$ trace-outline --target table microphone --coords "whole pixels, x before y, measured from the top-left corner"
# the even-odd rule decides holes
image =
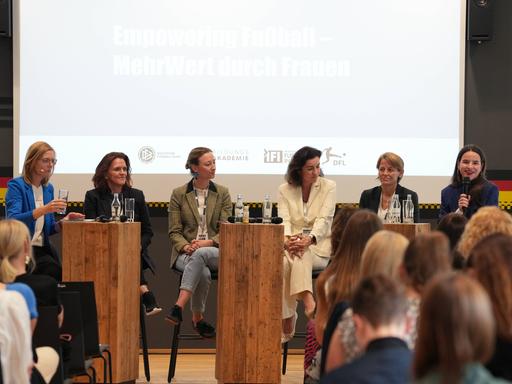
[[[249,219],[249,223],[261,223],[263,222],[263,218],[261,217],[250,217]],[[272,217],[271,220],[271,224],[281,224],[283,221],[284,220],[280,217]],[[227,221],[231,223],[235,223],[236,221],[236,217],[234,216],[229,216],[227,220]]]
[[[97,222],[107,223],[113,221],[112,218],[105,215],[100,215],[94,220]],[[121,222],[126,222],[128,219],[129,218],[125,215],[120,215],[119,220]]]

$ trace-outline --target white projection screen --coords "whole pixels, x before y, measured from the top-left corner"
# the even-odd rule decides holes
[[[135,186],[144,190],[148,201],[168,201],[172,189],[189,178],[183,164],[191,147],[209,146],[217,157],[217,181],[229,187],[232,194],[243,193],[247,201],[261,201],[265,192],[275,196],[293,152],[306,144],[323,150],[322,166],[325,176],[337,181],[338,202],[357,202],[361,191],[376,185],[376,161],[381,152],[394,151],[405,160],[405,174],[402,184],[418,192],[421,203],[438,203],[441,188],[448,183],[463,133],[463,103],[465,0],[424,0],[257,0],[18,0],[14,8],[15,173],[20,173],[26,149],[33,141],[46,140],[56,149],[58,161],[52,183],[70,190],[70,200],[80,201],[91,186],[92,173],[104,153],[123,150],[131,159]]]

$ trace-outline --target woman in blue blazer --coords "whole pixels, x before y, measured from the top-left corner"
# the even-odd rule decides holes
[[[32,144],[27,151],[23,166],[22,175],[9,181],[6,197],[6,217],[24,222],[29,229],[36,265],[33,274],[45,274],[53,277],[60,282],[62,278],[62,272],[60,260],[57,252],[50,242],[49,237],[61,229],[53,214],[65,210],[67,202],[61,199],[54,199],[54,187],[48,182],[53,173],[56,160],[55,151],[49,144],[41,141]],[[84,217],[79,213],[69,213],[64,220]]]

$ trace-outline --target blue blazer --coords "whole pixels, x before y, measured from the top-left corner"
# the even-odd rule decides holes
[[[499,191],[496,185],[486,180],[484,185],[483,185],[479,201],[471,200],[469,205],[464,215],[469,219],[481,206],[498,206]],[[460,195],[462,192],[462,186],[456,187],[449,185],[442,190],[441,195],[441,206],[439,214],[439,219],[451,212],[455,212],[458,208],[458,202]]]
[[[33,210],[36,208],[33,194],[32,185],[28,183],[20,176],[9,181],[6,196],[6,217],[24,222],[29,229],[31,236],[34,236],[35,226],[35,221],[33,217]],[[44,215],[43,239],[45,245],[49,245],[49,236],[57,232],[55,218],[53,213]],[[54,190],[52,184],[42,185],[43,193],[43,201],[45,205],[54,199]]]

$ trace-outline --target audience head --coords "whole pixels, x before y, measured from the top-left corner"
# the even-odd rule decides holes
[[[418,234],[409,244],[405,252],[403,262],[404,282],[418,293],[422,293],[424,287],[436,274],[451,271],[451,258],[448,238],[442,232],[434,231],[434,232]]]
[[[489,295],[492,305],[497,328],[497,335],[505,339],[512,340],[512,236],[500,234],[493,234],[483,239],[475,245],[470,255],[468,263],[471,270],[476,278],[482,285]]]
[[[319,165],[320,165],[320,159],[322,152],[318,149],[307,146],[305,146],[296,151],[288,165],[287,174],[286,172],[285,178],[288,183],[294,186],[301,186],[306,177],[313,179],[317,178],[321,173]]]
[[[465,216],[457,213],[452,212],[444,216],[440,221],[437,227],[437,230],[444,233],[448,238],[450,242],[450,249],[454,250],[461,236],[464,231],[466,224],[468,220]]]
[[[129,187],[132,185],[130,160],[127,155],[121,152],[110,152],[103,157],[97,166],[92,180],[95,187],[96,188],[104,190],[109,190],[111,184],[121,184]]]
[[[47,142],[39,141],[32,144],[27,150],[23,166],[22,175],[24,179],[27,183],[32,184],[34,176],[39,175],[42,177],[41,184],[47,184],[53,172],[54,167],[56,163],[55,151]]]
[[[361,278],[381,274],[391,278],[398,278],[399,272],[399,268],[403,261],[404,253],[409,243],[408,239],[404,236],[398,233],[386,230],[380,230],[372,235],[366,244],[361,257]]]
[[[185,166],[185,168],[189,170],[192,175],[195,175],[196,173],[193,168],[199,167],[200,163],[200,158],[204,155],[209,153],[213,153],[213,152],[210,148],[204,147],[196,147],[191,150],[188,156]]]
[[[395,184],[399,183],[403,176],[404,170],[404,162],[402,158],[396,154],[391,152],[387,152],[379,156],[377,163],[378,177],[381,183],[385,183],[384,177],[384,173],[389,169],[393,169],[396,174],[394,180],[392,180]]]
[[[380,337],[390,336],[403,337],[407,307],[407,301],[403,286],[391,278],[383,275],[375,275],[363,279],[358,285],[354,292],[352,303],[353,317],[357,341],[361,348],[365,348],[368,342],[375,338],[378,332]],[[382,329],[386,327],[388,334],[382,334]]]
[[[487,236],[496,233],[500,233],[508,235],[512,235],[512,218],[510,214],[494,206],[486,206],[479,209],[470,219],[467,224],[458,244],[457,249],[464,258],[467,259],[476,243]]]
[[[376,232],[382,229],[383,225],[381,220],[374,212],[363,209],[354,213],[348,221],[341,240],[331,258],[331,262],[324,272],[317,278],[317,286],[320,292],[319,297],[325,292],[325,284],[332,276],[332,282],[329,286],[328,296],[326,299],[326,307],[330,308],[335,304],[344,300],[349,300],[360,278],[361,256],[368,239]]]
[[[31,243],[29,231],[26,225],[20,221],[7,219],[0,221],[0,281],[4,283],[9,283],[13,281],[18,274],[18,267],[21,265],[25,265],[27,257],[32,260],[32,264],[33,264]]]
[[[336,250],[341,239],[347,223],[350,218],[358,209],[354,207],[344,207],[346,208],[339,209],[336,213],[333,220],[331,228],[331,254]]]
[[[453,383],[460,382],[463,367],[469,363],[486,362],[493,352],[494,346],[494,333],[495,327],[489,299],[485,291],[479,283],[466,275],[459,273],[450,273],[438,277],[428,284],[422,299],[419,318],[418,335],[415,347],[415,354],[413,368],[414,377],[419,380],[433,370],[439,372],[442,383]]]
[[[486,160],[485,155],[482,149],[475,145],[470,144],[463,147],[458,153],[452,178],[452,185],[457,186],[461,185],[463,177],[469,177],[471,183],[479,183],[485,179],[486,167]]]

